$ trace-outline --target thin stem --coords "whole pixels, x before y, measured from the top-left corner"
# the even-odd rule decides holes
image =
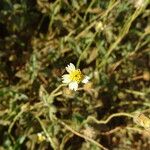
[[[51,92],[50,96],[54,96],[58,90],[62,88],[64,86],[66,86],[66,84],[62,84],[60,85],[56,88],[56,89]]]
[[[55,145],[52,139],[48,133],[45,127],[44,126],[44,125],[38,116],[34,117],[38,120],[43,130],[51,145],[54,150],[57,150],[56,145],[56,143]]]
[[[95,145],[96,145],[104,150],[108,150],[108,149],[104,147],[104,146],[92,139],[82,134],[81,134],[73,129],[62,121],[60,120],[59,119],[60,124],[62,124],[65,128],[73,133],[78,136],[94,144]]]
[[[145,96],[145,93],[138,91],[133,90],[125,89],[125,92],[135,95],[140,96]]]
[[[98,67],[99,67],[100,70],[107,62],[108,58],[110,55],[115,49],[117,45],[118,45],[128,32],[134,20],[138,17],[148,4],[148,0],[145,2],[145,5],[141,7],[136,9],[132,16],[130,17],[129,18],[124,25],[119,34],[115,42],[109,47],[108,51],[104,57],[103,61],[100,63]]]
[[[84,55],[87,51],[91,45],[97,33],[97,31],[93,36],[91,40],[84,50],[83,51],[80,56],[77,62],[76,67],[78,68],[82,59]]]
[[[121,127],[117,127],[109,131],[100,133],[102,135],[109,135],[114,133],[120,130],[122,130],[122,128]]]
[[[130,114],[122,112],[123,113],[117,113],[113,114],[110,116],[105,120],[98,120],[94,117],[93,116],[89,116],[85,122],[84,123],[84,124],[90,121],[91,120],[92,120],[98,124],[106,124],[113,118],[117,117],[124,116],[128,117],[133,118],[134,116]]]

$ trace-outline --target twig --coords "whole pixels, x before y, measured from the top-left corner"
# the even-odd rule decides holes
[[[80,32],[75,38],[76,40],[80,38],[82,36],[89,30],[94,26],[96,25],[99,19],[101,19],[101,20],[106,17],[111,10],[116,6],[119,4],[120,0],[117,1],[113,3],[110,3],[109,7],[104,13],[100,13],[97,17],[96,15],[96,19],[95,17],[93,21],[92,19],[91,22],[87,25],[89,26],[85,27],[85,29]],[[68,35],[70,36],[74,33],[70,34]]]
[[[66,143],[69,139],[73,137],[74,134],[72,132],[67,134],[63,137],[63,138],[59,148],[61,149],[59,150],[64,150],[64,147]]]
[[[95,145],[96,145],[104,150],[108,150],[108,149],[104,147],[104,146],[92,139],[82,134],[81,134],[73,129],[62,121],[59,120],[60,124],[62,124],[65,128],[73,133],[78,136],[94,144]]]
[[[117,113],[113,114],[110,116],[105,120],[98,120],[94,117],[93,116],[89,116],[85,122],[84,120],[84,124],[90,121],[91,120],[92,120],[98,124],[107,124],[112,118],[117,117],[124,116],[128,117],[133,118],[134,116],[130,114],[122,112],[123,113]]]
[[[145,93],[138,91],[133,90],[125,89],[125,92],[130,93],[134,95],[141,96],[145,96]]]
[[[57,150],[56,145],[56,143],[55,145],[52,139],[48,133],[42,122],[38,116],[35,116],[35,117],[39,122],[43,130],[51,145],[54,150]]]
[[[117,131],[123,129],[121,127],[117,127],[109,131],[100,133],[102,135],[109,135],[116,132]]]
[[[107,62],[107,60],[110,55],[115,49],[116,47],[122,40],[128,32],[133,22],[141,13],[146,7],[148,4],[148,0],[145,2],[145,5],[141,7],[136,9],[134,13],[133,13],[131,17],[129,17],[129,18],[124,25],[119,34],[115,42],[111,45],[110,46],[105,56],[104,57],[103,61],[98,65],[98,68],[101,69]]]
[[[28,103],[27,103],[23,105],[20,112],[15,116],[13,120],[8,129],[8,133],[11,134],[11,131],[14,125],[17,120],[26,110],[28,106]]]

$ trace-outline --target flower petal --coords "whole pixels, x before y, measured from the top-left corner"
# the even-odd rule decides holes
[[[72,90],[76,91],[78,88],[78,83],[76,82],[71,82],[69,85],[69,89]]]
[[[86,76],[85,77],[82,81],[82,83],[87,83],[89,81],[90,77]]]
[[[66,83],[70,83],[71,81],[69,74],[66,74],[62,76],[63,81],[61,82]]]
[[[67,72],[69,73],[75,70],[75,68],[74,64],[70,63],[66,68]]]

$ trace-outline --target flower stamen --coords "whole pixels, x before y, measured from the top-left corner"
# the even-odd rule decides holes
[[[77,69],[73,71],[70,73],[70,80],[75,81],[78,83],[80,83],[83,79],[84,76],[83,75],[81,71],[79,70],[81,69]]]

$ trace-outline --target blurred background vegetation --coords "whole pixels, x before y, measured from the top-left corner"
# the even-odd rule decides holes
[[[99,150],[103,149],[124,150],[130,149],[135,150],[146,150],[150,149],[150,114],[149,112],[150,106],[150,11],[149,0],[95,0],[91,1],[87,0],[0,0],[0,150],[22,150],[26,149],[33,150],[45,150],[49,149],[60,150]],[[89,83],[83,86],[81,84],[78,92],[70,91],[67,86],[63,86],[61,77],[65,72],[65,68],[71,61],[87,75],[91,78]],[[140,113],[142,115],[136,116]]]

